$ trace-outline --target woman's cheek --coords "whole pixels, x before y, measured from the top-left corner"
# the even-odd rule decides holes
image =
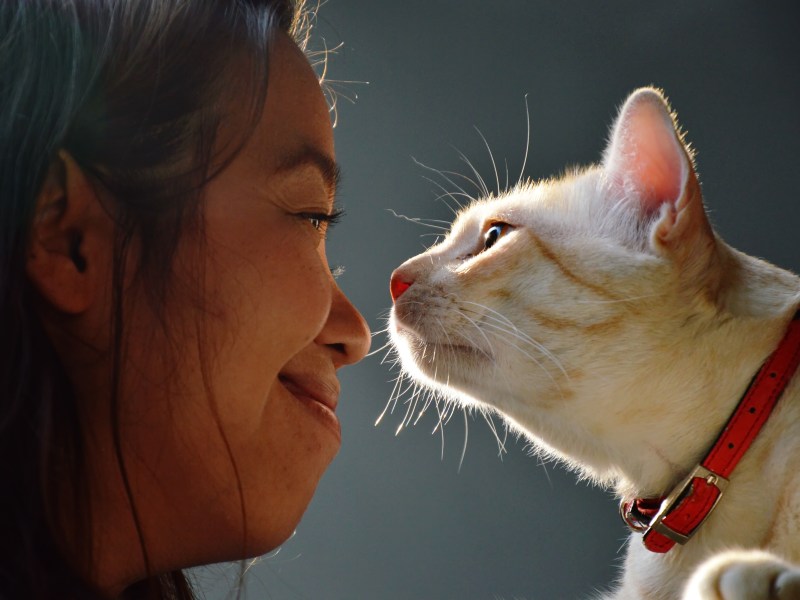
[[[297,248],[298,252],[294,256],[295,260],[282,260],[282,273],[273,280],[279,282],[281,292],[276,299],[283,303],[281,309],[274,312],[278,327],[287,328],[299,337],[298,342],[301,348],[312,342],[325,325],[332,301],[332,288],[329,271],[324,260],[314,248]]]

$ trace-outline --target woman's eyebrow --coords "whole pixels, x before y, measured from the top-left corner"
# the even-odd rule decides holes
[[[324,152],[312,146],[304,146],[297,151],[287,156],[280,160],[275,170],[276,174],[284,173],[309,166],[316,168],[320,173],[331,194],[334,195],[339,185],[341,178],[341,171],[340,167],[333,158]]]

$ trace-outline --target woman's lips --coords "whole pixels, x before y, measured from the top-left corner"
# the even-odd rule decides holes
[[[331,383],[314,376],[306,376],[291,374],[283,374],[279,376],[279,380],[294,397],[313,410],[315,415],[319,417],[326,425],[332,428],[337,437],[341,437],[341,429],[339,421],[334,412],[338,404],[339,388],[338,380],[334,379],[335,383]]]

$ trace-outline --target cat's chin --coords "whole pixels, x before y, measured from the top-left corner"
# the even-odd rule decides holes
[[[468,384],[472,379],[494,364],[494,357],[488,352],[471,345],[427,340],[407,328],[396,328],[392,337],[405,365],[413,364],[417,375],[427,383],[446,385]]]

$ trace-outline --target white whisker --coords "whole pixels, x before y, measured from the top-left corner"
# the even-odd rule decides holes
[[[385,344],[378,348],[374,350],[369,352],[364,358],[368,358],[373,356],[379,353],[388,348],[391,352],[392,343],[389,339]],[[380,363],[383,364],[383,359]]]
[[[498,456],[502,457],[503,454],[507,453],[507,450],[505,446],[505,435],[503,440],[500,439],[496,426],[492,417],[492,413],[486,411],[482,411],[482,415],[487,424],[494,435],[498,446]],[[506,437],[507,435],[507,427],[506,429]]]
[[[459,210],[463,210],[463,206],[456,197],[459,193],[449,191],[442,185],[438,182],[428,177],[424,176],[422,178],[438,187],[444,193],[435,197],[435,201],[441,200],[456,217],[459,213]],[[458,210],[452,207],[444,198],[450,198],[455,203],[458,208]],[[465,191],[460,194],[470,199],[471,198]]]
[[[441,411],[440,404],[436,401],[436,408],[438,415],[438,420],[436,425],[431,433],[435,434],[438,428],[440,431],[441,441],[440,460],[444,460],[444,424]]]
[[[491,149],[489,144],[482,132],[476,127],[474,127],[477,132],[483,141],[489,155],[493,168],[496,180],[497,194],[500,195],[501,193],[499,177],[497,166]]]
[[[457,150],[458,153],[461,159],[471,170],[477,179],[481,186],[478,189],[479,193],[485,196],[490,196],[490,192],[487,185],[485,181],[473,164],[461,151]]]
[[[488,333],[493,333],[496,337],[515,349],[528,358],[543,371],[555,386],[560,390],[560,386],[549,370],[545,368],[544,364],[519,346],[512,342],[502,337],[501,334],[511,335],[514,333],[491,323],[484,322],[484,326],[491,328]],[[566,374],[556,362],[556,364],[562,371],[562,372],[566,377]]]
[[[387,412],[393,413],[399,397],[398,391],[402,385],[402,382],[405,377],[404,373],[401,372],[395,380],[392,391],[383,410],[377,419],[374,425],[377,426],[382,420]]]
[[[473,198],[464,189],[453,181],[447,174],[448,172],[432,168],[418,161],[412,157],[412,160],[419,166],[437,174],[448,183],[454,187],[466,197]],[[464,177],[463,175],[450,172],[448,173]],[[447,190],[440,185],[442,191],[447,192]]]
[[[428,227],[434,228],[445,232],[449,230],[449,222],[441,220],[431,219],[414,218],[398,213],[390,208],[385,210],[389,212],[395,217],[417,224]],[[440,225],[423,222],[427,220],[442,223],[448,223],[447,227]]]
[[[464,441],[457,471],[460,473],[462,467],[466,452],[468,440],[468,432],[469,428],[468,421],[468,417],[466,409],[463,410],[465,430],[464,437]]]
[[[523,162],[517,184],[518,185],[522,183],[527,162],[529,156],[531,127],[530,124],[530,114],[528,100],[528,94],[525,94],[524,99],[525,99],[526,117],[526,142]]]
[[[494,355],[496,354],[490,340],[476,322],[468,317],[463,311],[460,311],[461,316],[464,318],[482,335],[492,354],[488,354],[480,348],[475,344],[471,342],[471,346],[483,354],[494,364]],[[471,339],[462,332],[460,332],[468,341]]]
[[[448,176],[456,177],[460,178],[464,180],[475,188],[479,195],[483,193],[483,188],[474,180],[470,177],[456,171],[448,170],[438,170],[439,174],[443,177]],[[454,185],[456,185],[451,181],[449,182]],[[462,191],[466,192],[462,188]]]
[[[456,197],[461,197],[470,202],[476,201],[474,197],[468,194],[460,192],[454,192],[446,191],[446,192],[435,197],[434,200],[437,201],[441,200],[446,197],[450,198],[457,203],[459,209],[463,209],[464,205],[459,202]],[[433,180],[426,177],[422,178],[438,186],[441,190],[447,190],[437,182]]]
[[[516,326],[506,317],[499,312],[489,307],[479,303],[468,301],[461,301],[461,304],[467,304],[475,306],[492,314],[481,313],[462,308],[461,312],[462,314],[466,311],[479,315],[484,321],[488,319],[492,321],[495,328],[504,331],[518,340],[527,344],[543,354],[546,358],[550,359],[563,374],[567,377],[569,376],[558,358],[554,355],[544,346],[532,338]]]
[[[419,397],[419,396],[425,388],[420,385],[415,385],[414,390],[411,396],[407,402],[408,408],[407,407],[406,417],[404,418],[403,427],[410,425],[414,415]]]

